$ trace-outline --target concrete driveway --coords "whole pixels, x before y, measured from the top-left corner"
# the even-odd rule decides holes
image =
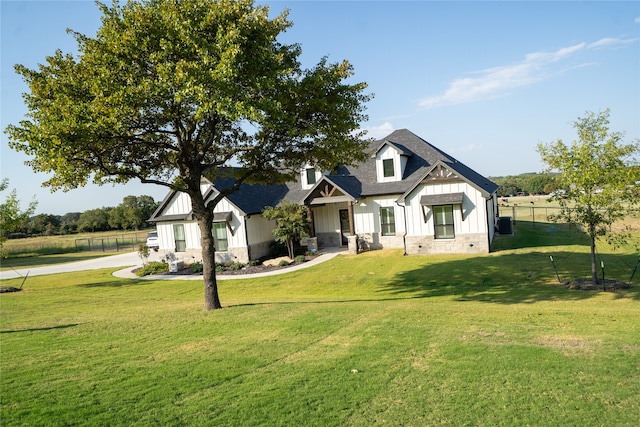
[[[185,280],[202,280],[202,276],[159,275],[139,277],[131,272],[136,267],[142,267],[143,263],[136,251],[122,254],[69,263],[40,267],[12,270],[0,271],[0,280],[24,277],[27,273],[31,276],[63,273],[70,272],[122,267],[122,269],[114,272],[114,276],[122,278],[131,278],[153,280],[162,279]],[[284,269],[250,275],[219,275],[217,279],[222,280],[244,279],[254,277],[261,277],[282,274],[309,267],[328,260],[342,253],[346,253],[346,249],[336,248],[330,248],[320,251],[320,256],[311,261]],[[158,253],[151,251],[149,261],[160,261]]]
[[[29,276],[44,275],[71,272],[109,268],[141,266],[142,262],[137,252],[130,252],[121,254],[81,261],[40,267],[0,271],[0,279],[8,279],[24,277],[28,272]]]

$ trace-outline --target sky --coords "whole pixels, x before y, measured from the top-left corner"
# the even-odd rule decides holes
[[[610,130],[624,132],[627,144],[640,138],[640,1],[472,1],[260,1],[270,6],[273,17],[288,8],[293,25],[278,41],[301,44],[301,63],[311,69],[325,55],[331,63],[347,59],[355,68],[354,82],[365,81],[374,97],[367,105],[368,121],[360,125],[374,138],[382,138],[397,129],[408,129],[486,177],[544,171],[536,146],[561,140],[568,144],[578,138],[572,123],[589,111],[597,112],[610,108]],[[9,188],[0,194],[2,202],[13,188],[24,206],[34,197],[39,203],[36,212],[59,215],[118,205],[126,195],[148,195],[160,202],[168,192],[162,187],[134,182],[124,185],[94,186],[53,194],[41,185],[48,177],[23,164],[30,158],[9,148],[5,128],[22,120],[26,112],[21,95],[29,89],[13,69],[15,63],[35,68],[57,49],[75,54],[76,44],[67,27],[92,37],[100,26],[100,13],[93,1],[0,1],[0,76],[1,116],[0,177],[9,179]]]

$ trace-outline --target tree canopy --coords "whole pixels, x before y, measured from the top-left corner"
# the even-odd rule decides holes
[[[137,179],[189,194],[192,202],[192,211],[200,229],[204,271],[205,309],[220,308],[215,277],[215,250],[211,233],[214,206],[224,197],[237,190],[243,182],[283,182],[291,179],[306,162],[326,170],[363,161],[368,143],[358,125],[366,119],[364,108],[371,95],[365,94],[366,83],[347,83],[355,71],[347,60],[331,63],[324,57],[312,68],[304,69],[298,59],[302,48],[297,44],[281,44],[276,38],[292,26],[286,10],[270,20],[268,6],[255,6],[251,0],[152,0],[130,1],[123,5],[114,0],[111,6],[97,3],[104,16],[95,38],[72,31],[78,45],[78,55],[57,51],[35,70],[17,64],[16,69],[30,88],[24,96],[28,112],[26,119],[7,128],[11,147],[30,155],[32,169],[52,174],[44,185],[67,191],[92,181],[99,184]],[[232,175],[234,184],[220,191],[207,202],[200,190],[204,171],[211,177]]]
[[[538,145],[538,151],[549,170],[559,172],[557,179],[560,188],[567,189],[561,197],[556,197],[562,208],[556,219],[578,225],[584,226],[591,240],[591,255],[592,277],[594,284],[598,284],[596,257],[596,240],[598,236],[610,235],[610,225],[623,217],[631,208],[639,203],[640,176],[637,156],[640,152],[639,143],[623,144],[624,135],[620,132],[611,131],[609,127],[610,110],[598,113],[588,112],[572,124],[578,133],[578,140],[567,146],[560,140],[554,143]]]
[[[30,216],[34,213],[37,206],[37,201],[35,198],[31,201],[26,209],[22,210],[20,206],[20,201],[17,196],[17,192],[14,188],[7,197],[4,202],[0,204],[0,257],[4,256],[3,244],[8,234],[14,232],[18,228],[27,224]],[[0,192],[8,189],[9,181],[5,178],[0,183]]]

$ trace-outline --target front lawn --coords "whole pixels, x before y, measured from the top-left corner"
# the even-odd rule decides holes
[[[514,247],[483,256],[402,256],[401,251],[374,251],[355,256],[343,255],[320,265],[279,276],[219,282],[223,310],[204,312],[202,283],[195,281],[150,281],[117,279],[106,270],[29,278],[21,292],[1,295],[1,425],[210,425],[235,426],[294,425],[314,426],[429,425],[637,425],[640,408],[640,295],[637,286],[619,292],[573,291],[559,284],[548,255],[556,257],[561,278],[589,275],[588,247],[581,244],[529,247],[512,240],[503,244]],[[608,252],[603,248],[602,253],[611,264],[607,274],[626,281],[638,256],[631,251]],[[7,286],[19,285],[18,279],[2,281]]]

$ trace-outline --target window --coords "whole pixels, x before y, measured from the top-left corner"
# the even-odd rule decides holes
[[[316,172],[315,168],[307,168],[306,171],[306,176],[307,184],[310,185],[314,185],[316,182]]]
[[[394,163],[393,159],[384,159],[383,162],[383,176],[386,177],[392,177],[395,175],[394,172]]]
[[[444,205],[442,206],[433,206],[433,210],[435,234],[435,239],[450,239],[455,238],[453,219],[453,205]]]
[[[218,222],[213,224],[213,230],[214,244],[217,251],[225,252],[228,248],[227,229],[226,222]]]
[[[392,207],[384,207],[380,209],[381,225],[381,232],[382,236],[395,236],[395,231],[394,208]]]
[[[175,252],[185,252],[186,248],[186,242],[184,228],[184,224],[174,224],[173,226],[175,245]]]

